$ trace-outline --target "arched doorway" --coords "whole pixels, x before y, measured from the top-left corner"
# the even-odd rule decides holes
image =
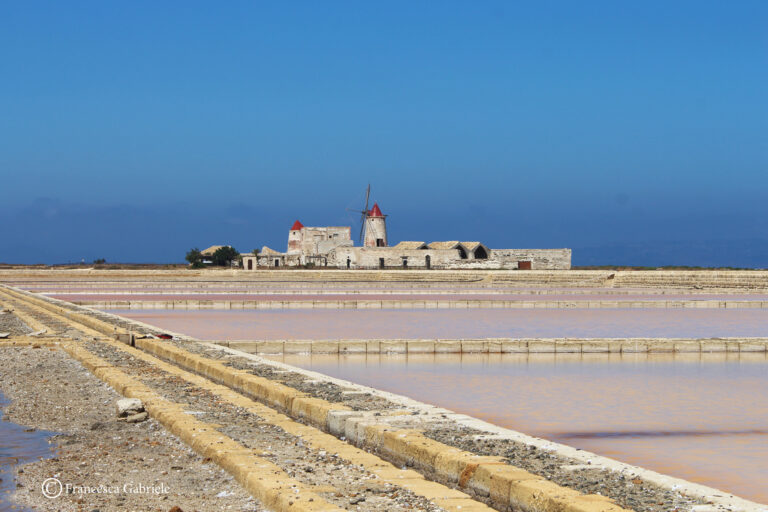
[[[463,247],[459,246],[458,249],[460,258],[463,259],[467,259],[468,257],[467,253]]]
[[[475,250],[474,255],[475,259],[488,259],[488,254],[486,250],[483,246],[478,246]]]
[[[427,269],[431,269],[431,257],[430,255],[426,255],[425,258],[425,265]]]

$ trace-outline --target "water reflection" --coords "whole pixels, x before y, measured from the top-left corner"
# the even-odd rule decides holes
[[[3,408],[9,404],[0,392],[0,510],[6,510],[23,511],[27,509],[11,502],[11,497],[15,489],[14,473],[16,465],[22,464],[51,456],[52,452],[48,440],[55,433],[44,431],[34,431],[6,420],[3,416]]]
[[[768,358],[765,354],[693,353],[687,354],[519,354],[322,355],[273,357],[280,361],[407,396],[487,420],[492,423],[553,440],[731,492],[761,502],[768,502],[765,483],[768,479]]]

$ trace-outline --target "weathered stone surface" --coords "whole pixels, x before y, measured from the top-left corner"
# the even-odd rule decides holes
[[[143,412],[139,413],[127,416],[125,420],[128,423],[139,423],[144,421],[148,419],[148,415],[146,412]]]
[[[401,247],[343,247],[335,248],[335,263],[340,268],[345,268],[349,259],[350,268],[360,269],[399,268],[427,268],[427,258],[429,258],[429,268],[458,270],[463,269],[503,269],[512,270],[517,269],[520,261],[531,262],[531,268],[539,270],[550,269],[571,269],[571,249],[489,249],[488,258],[478,259],[471,257],[462,257],[458,248],[441,248],[431,247],[424,249],[413,249]]]
[[[144,406],[140,399],[129,398],[117,400],[116,407],[118,417],[125,417],[135,415],[144,411]]]

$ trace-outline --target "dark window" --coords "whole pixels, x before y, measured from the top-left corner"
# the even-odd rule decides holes
[[[384,258],[379,258],[379,268],[382,269],[385,267],[385,262]]]
[[[248,270],[252,270],[253,268],[253,261],[252,259],[248,259],[247,262],[247,268]]]
[[[425,258],[425,265],[427,269],[430,269],[431,267],[431,257],[430,255],[426,255]]]
[[[379,238],[377,239],[376,240],[376,246],[379,247],[383,247],[385,246],[384,241],[383,239]]]
[[[275,259],[274,261],[274,265],[275,267],[279,267],[280,261],[279,263],[279,259]]]
[[[407,268],[408,266],[408,262],[407,258],[404,257],[402,260],[402,264],[403,268]]]

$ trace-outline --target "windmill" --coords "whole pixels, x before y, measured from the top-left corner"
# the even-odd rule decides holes
[[[366,221],[369,214],[369,205],[370,191],[371,187],[369,183],[366,192],[365,203],[365,207],[363,211],[347,208],[348,212],[349,211],[361,213],[361,223],[359,237],[359,242],[362,246],[364,239],[364,234],[366,225]]]

